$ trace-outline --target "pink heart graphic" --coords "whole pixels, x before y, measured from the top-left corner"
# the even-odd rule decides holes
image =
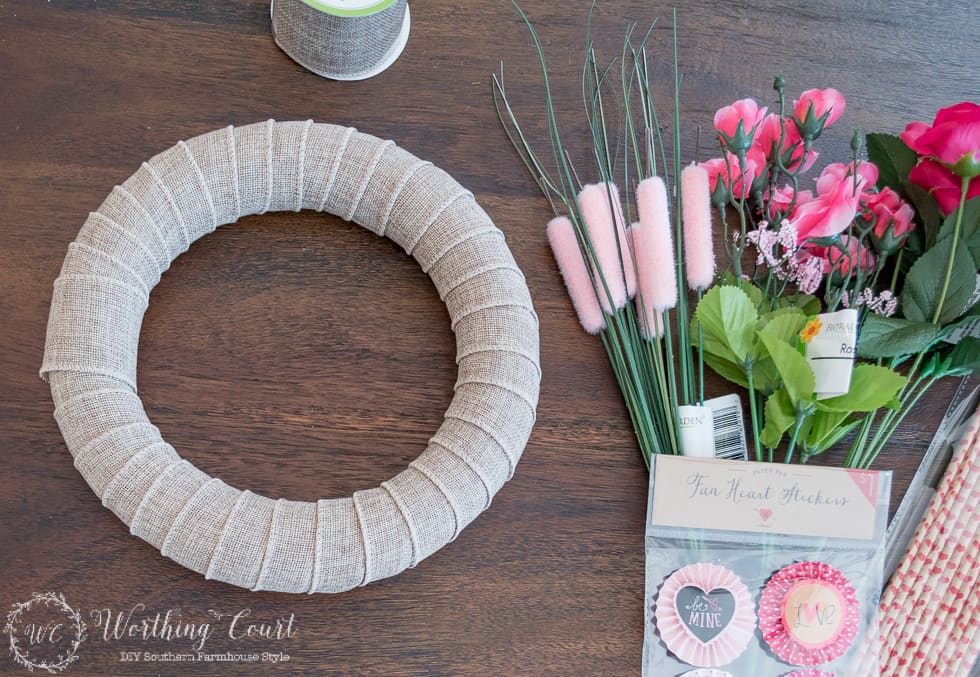
[[[768,522],[768,521],[772,515],[772,510],[768,508],[762,508],[758,510],[758,512],[763,522]]]

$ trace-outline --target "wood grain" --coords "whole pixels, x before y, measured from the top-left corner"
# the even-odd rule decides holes
[[[600,345],[580,332],[542,234],[549,211],[506,142],[491,105],[489,76],[504,58],[509,92],[530,133],[543,139],[540,75],[524,28],[504,3],[444,2],[415,3],[409,48],[387,73],[362,83],[329,82],[300,69],[273,45],[266,1],[116,0],[5,0],[0,5],[0,216],[0,445],[6,465],[0,489],[0,608],[25,600],[35,591],[58,591],[86,615],[90,636],[68,674],[621,675],[638,673],[643,626],[643,526],[647,477]],[[136,539],[103,507],[77,474],[51,415],[50,394],[38,377],[52,280],[87,213],[152,154],[209,129],[270,118],[326,120],[389,138],[446,169],[473,192],[504,232],[528,280],[541,321],[543,380],[537,427],[514,478],[463,536],[412,571],[347,594],[311,597],[249,592],[202,580]],[[194,244],[155,289],[142,332],[139,380],[148,414],[182,455],[232,484],[271,495],[307,500],[348,494],[394,475],[422,450],[450,401],[455,376],[453,340],[446,312],[423,272],[393,244],[331,216],[288,213],[246,218]],[[793,90],[833,85],[849,96],[846,118],[822,139],[824,159],[845,159],[851,126],[892,132],[980,91],[980,58],[973,46],[980,19],[972,2],[733,2],[695,1],[679,8],[684,107],[684,157],[694,158],[697,127],[709,127],[713,110],[743,95],[769,100],[772,75],[783,72]],[[120,651],[186,651],[190,641],[104,637],[88,610],[128,611],[140,603],[148,615],[180,608],[184,622],[206,622],[209,609],[267,621],[294,614],[294,635],[287,639],[230,640],[224,627],[207,642],[206,652],[283,651],[291,656],[285,665],[121,662]],[[566,145],[586,151],[578,81],[587,3],[527,3],[545,41]],[[900,496],[953,391],[951,382],[932,391],[877,464],[894,470]],[[593,33],[608,59],[616,55],[626,23],[670,16],[665,2],[603,2],[597,8]],[[665,106],[670,98],[669,20],[653,29],[654,68]],[[2,656],[0,674],[20,674],[10,657]]]

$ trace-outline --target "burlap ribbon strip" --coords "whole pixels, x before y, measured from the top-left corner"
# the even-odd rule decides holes
[[[533,426],[540,379],[537,321],[526,284],[500,232],[470,194],[443,171],[388,142],[352,129],[310,122],[268,122],[222,129],[182,142],[149,160],[92,213],[71,245],[54,288],[41,375],[50,381],[57,421],[76,466],[99,497],[136,534],[179,563],[208,577],[258,591],[339,592],[399,573],[441,548],[491,503],[492,497],[512,475]],[[136,390],[137,349],[141,323],[150,292],[172,261],[198,238],[247,214],[302,209],[325,211],[353,221],[401,245],[430,276],[448,308],[457,342],[458,377],[455,395],[442,423],[422,454],[396,477],[350,497],[306,502],[270,498],[232,487],[183,460],[148,419]]]

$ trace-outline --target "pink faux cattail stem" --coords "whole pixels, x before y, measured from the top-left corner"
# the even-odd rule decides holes
[[[711,196],[708,172],[696,163],[683,168],[681,175],[681,195],[683,216],[685,268],[688,285],[691,289],[702,290],[710,287],[714,280],[715,272],[715,261],[712,238],[712,219]]]
[[[566,216],[553,218],[547,225],[547,236],[580,322],[586,331],[591,334],[596,334],[605,327],[605,319],[601,309],[581,251],[573,224]]]
[[[581,189],[577,199],[595,257],[596,288],[599,293],[602,307],[608,314],[624,306],[635,289],[635,275],[632,257],[628,246],[619,199],[618,189],[612,184],[588,184]]]
[[[641,334],[646,338],[650,339],[663,337],[665,332],[663,312],[645,308],[642,302],[643,295],[642,293],[635,298],[636,307],[640,323]],[[627,237],[631,250],[635,254],[637,246],[634,239],[639,231],[639,222],[634,222],[627,228]]]
[[[607,183],[612,206],[623,269],[628,296],[632,298],[636,295],[637,279],[635,267],[635,259],[630,240],[627,234],[627,229],[622,209],[620,194],[616,185],[611,183]]]
[[[638,304],[643,322],[641,326],[646,337],[662,335],[662,325],[657,332],[657,323],[661,322],[662,312],[676,306],[678,294],[674,256],[666,187],[661,177],[652,177],[643,180],[637,187],[636,198],[639,220],[632,229],[632,240],[636,258],[639,295]]]

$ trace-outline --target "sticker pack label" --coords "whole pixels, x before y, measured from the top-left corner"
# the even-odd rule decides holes
[[[661,455],[654,457],[656,480],[651,516],[652,525],[661,526],[788,534],[819,537],[872,540],[875,536],[878,500],[882,485],[878,472],[835,468],[733,461]]]

